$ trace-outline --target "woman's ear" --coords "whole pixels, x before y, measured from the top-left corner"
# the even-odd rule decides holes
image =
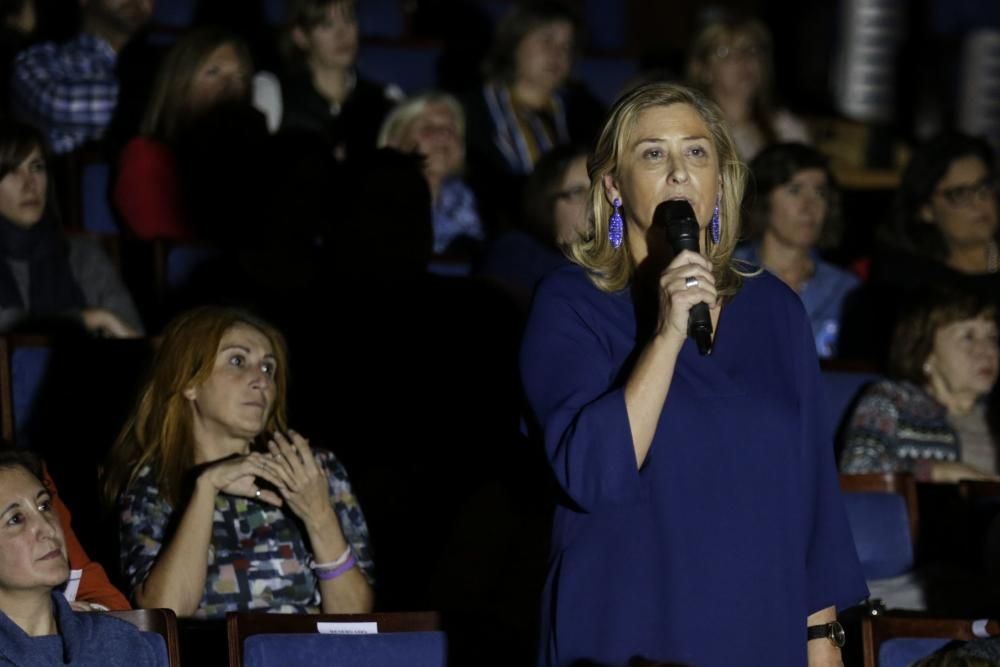
[[[621,200],[621,194],[617,184],[616,180],[612,174],[609,173],[604,175],[602,181],[605,194],[607,200],[610,204],[616,199]]]
[[[305,31],[298,27],[293,27],[290,32],[291,39],[295,46],[304,52],[308,52],[309,48],[309,41]]]
[[[182,391],[184,398],[190,401],[194,401],[197,397],[197,393],[196,388],[192,386],[187,388]]]

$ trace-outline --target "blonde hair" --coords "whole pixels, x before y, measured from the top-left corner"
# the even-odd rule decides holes
[[[708,75],[710,61],[719,48],[725,45],[730,45],[742,36],[746,37],[755,42],[762,51],[760,56],[761,74],[760,84],[752,101],[751,116],[754,122],[761,130],[767,143],[772,143],[776,138],[773,117],[774,102],[773,97],[773,64],[771,56],[772,40],[769,29],[760,20],[731,18],[710,23],[704,26],[695,37],[690,48],[687,65],[687,77],[690,84],[708,95],[712,84]]]
[[[456,98],[450,94],[442,92],[431,91],[404,100],[391,110],[384,120],[378,133],[377,148],[391,147],[396,148],[411,125],[430,105],[439,104],[446,106],[452,114],[455,119],[459,142],[464,152],[465,136],[465,117],[462,107]]]
[[[613,210],[607,199],[604,187],[604,175],[618,176],[622,159],[639,116],[646,109],[684,103],[695,110],[708,128],[717,158],[721,182],[720,217],[720,240],[718,244],[711,243],[707,225],[701,247],[712,265],[719,296],[726,297],[734,295],[741,288],[743,277],[749,275],[733,266],[732,255],[740,236],[740,209],[746,178],[746,168],[737,155],[736,149],[718,106],[696,90],[675,84],[655,82],[637,87],[619,99],[610,112],[587,164],[591,181],[590,194],[593,236],[576,241],[566,248],[571,260],[588,270],[591,281],[600,289],[607,292],[619,291],[629,284],[636,268],[628,242],[615,249],[608,240],[608,222]]]
[[[266,425],[266,430],[286,429],[287,353],[284,338],[276,328],[251,314],[238,309],[206,306],[183,313],[170,322],[165,329],[148,379],[131,414],[110,452],[103,492],[105,501],[111,506],[147,464],[154,467],[158,487],[165,498],[175,506],[179,500],[183,477],[195,461],[192,427],[193,414],[190,402],[184,395],[185,389],[203,384],[212,374],[219,345],[226,332],[242,323],[261,332],[271,344],[275,358],[275,397],[273,409]]]

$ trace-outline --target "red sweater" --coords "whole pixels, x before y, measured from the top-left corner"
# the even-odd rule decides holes
[[[72,529],[71,524],[71,514],[59,497],[56,486],[49,474],[47,468],[43,468],[43,482],[50,493],[53,505],[63,530],[70,566],[74,570],[83,570],[76,597],[78,601],[101,604],[111,610],[127,610],[131,608],[125,596],[111,584],[102,566],[89,558]]]
[[[114,203],[127,228],[140,239],[149,240],[159,238],[183,241],[192,240],[192,234],[185,221],[174,155],[166,144],[144,137],[137,137],[127,143],[119,159],[119,171],[113,194]]]

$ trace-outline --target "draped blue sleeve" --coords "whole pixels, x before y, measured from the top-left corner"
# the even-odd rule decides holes
[[[593,302],[594,298],[616,298],[597,292],[578,268],[556,271],[538,287],[523,340],[520,363],[527,400],[543,431],[546,452],[560,486],[581,510],[590,511],[602,505],[626,503],[636,499],[640,493],[639,476],[625,403],[621,370],[612,358],[604,323],[595,324],[599,311]],[[620,307],[632,309],[630,302],[623,296]]]
[[[827,414],[824,409],[827,399],[812,338],[812,328],[804,311],[792,319],[793,339],[801,349],[795,357],[799,366],[803,434],[802,439],[805,456],[806,473],[813,482],[805,487],[813,492],[806,525],[811,527],[806,549],[806,598],[809,614],[834,605],[839,609],[857,604],[869,596],[853,540],[839,485],[834,443],[828,440]]]

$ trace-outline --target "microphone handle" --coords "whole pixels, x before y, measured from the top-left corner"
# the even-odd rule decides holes
[[[712,326],[707,303],[701,302],[694,305],[689,312],[689,334],[695,339],[700,355],[705,356],[711,353],[712,345]]]

